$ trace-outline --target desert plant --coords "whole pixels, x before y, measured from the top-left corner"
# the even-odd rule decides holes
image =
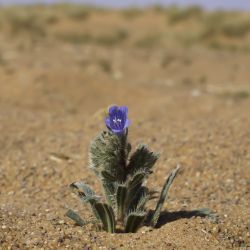
[[[98,64],[102,69],[103,71],[107,73],[111,73],[112,71],[112,65],[110,61],[106,59],[100,59],[99,61],[98,59]]]
[[[180,22],[185,21],[188,19],[194,18],[198,19],[202,17],[203,12],[201,8],[197,6],[194,6],[186,8],[180,8],[176,6],[171,6],[171,7],[167,9],[167,14],[168,20],[170,24],[175,24]]]
[[[99,45],[104,46],[114,46],[123,42],[127,39],[129,35],[127,31],[122,29],[118,29],[111,34],[100,34],[99,36],[95,37],[95,41],[94,42]]]
[[[97,36],[94,36],[90,33],[78,33],[74,32],[62,33],[56,33],[55,36],[58,40],[75,44],[95,44],[101,46],[105,46],[109,47],[110,46],[114,46],[121,43],[125,40],[127,39],[128,35],[127,31],[120,29],[122,30],[118,30],[112,34],[101,34]]]
[[[13,12],[13,14],[9,16],[9,21],[11,29],[11,33],[14,35],[22,33],[30,34],[31,36],[40,38],[46,36],[46,31],[44,25],[38,17],[39,16],[32,14],[34,13],[28,13],[21,11],[19,12]]]
[[[89,18],[90,14],[90,9],[86,8],[88,7],[82,6],[84,7],[80,6],[71,6],[71,8],[69,8],[68,12],[69,12],[68,14],[71,19],[77,20],[81,21],[79,20],[85,20]]]
[[[87,44],[92,43],[94,38],[93,37],[91,34],[87,33],[81,33],[70,32],[66,33],[57,33],[55,34],[55,38],[61,41],[70,43],[75,44]]]
[[[219,36],[223,35],[229,38],[241,38],[247,35],[250,31],[250,22],[241,18],[238,17],[237,13],[233,13],[220,11],[216,11],[208,14],[207,15],[203,20],[202,22],[203,26],[203,30],[201,33],[200,38],[203,40],[216,38],[214,37]]]
[[[173,170],[163,186],[158,202],[154,211],[150,213],[145,208],[146,203],[155,196],[155,192],[151,191],[144,185],[146,180],[152,172],[152,168],[160,155],[150,151],[146,145],[139,145],[131,155],[131,145],[127,140],[129,121],[127,115],[128,111],[127,107],[113,106],[109,108],[109,113],[105,121],[108,130],[102,132],[92,141],[89,154],[90,166],[102,184],[104,194],[103,198],[99,196],[85,183],[80,181],[72,183],[70,186],[77,194],[83,203],[88,203],[97,221],[101,223],[104,230],[111,233],[115,233],[117,225],[121,225],[126,233],[135,233],[143,223],[155,227],[157,223],[170,186],[178,173],[179,167]],[[71,209],[65,214],[81,226],[85,224],[84,220]]]
[[[122,13],[124,17],[129,19],[138,17],[139,16],[143,13],[143,10],[140,9],[135,7],[130,7],[132,8],[129,8],[122,10]]]
[[[161,42],[162,36],[159,34],[153,34],[142,38],[135,42],[135,46],[139,48],[144,48],[144,49],[148,48],[152,48],[158,46],[159,46],[160,42]]]
[[[248,21],[233,21],[229,22],[229,21],[223,24],[221,28],[221,33],[228,37],[233,37],[240,38],[245,36],[250,30],[250,22]]]

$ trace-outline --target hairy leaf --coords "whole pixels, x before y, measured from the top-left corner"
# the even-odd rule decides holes
[[[115,183],[112,183],[108,181],[103,180],[102,183],[103,187],[106,200],[108,204],[114,208],[115,208],[116,204],[115,194],[116,190]]]
[[[144,211],[134,211],[130,213],[129,213],[126,219],[125,230],[126,233],[135,233],[142,224],[145,218],[146,214]]]
[[[93,168],[96,173],[100,173],[105,170],[109,174],[114,176],[118,180],[123,181],[125,177],[126,154],[125,149],[126,151],[126,140],[125,136],[119,136],[109,131],[104,131],[100,134],[92,141],[89,155],[91,168]]]
[[[143,193],[140,198],[137,204],[136,209],[136,210],[140,210],[144,209],[145,204],[146,204],[150,197],[150,195],[146,193]]]
[[[115,218],[113,210],[110,206],[104,203],[103,203],[98,202],[94,204],[95,209],[100,219],[101,220],[105,231],[112,233],[116,232],[115,231]]]
[[[106,171],[102,171],[100,176],[101,178],[102,183],[106,200],[110,206],[112,206],[114,209],[116,206],[116,201],[115,197],[116,189],[116,178],[112,175]]]
[[[172,183],[178,172],[180,167],[178,165],[170,174],[165,183],[163,187],[161,192],[160,197],[157,204],[151,220],[151,224],[154,228],[155,227],[158,221],[161,211],[162,208],[165,201],[167,197],[168,191]]]
[[[112,182],[116,181],[116,180],[115,176],[114,176],[108,172],[106,171],[102,171],[101,174],[102,177],[108,181]]]
[[[99,201],[99,198],[95,193],[88,185],[83,182],[75,182],[71,184],[70,187],[77,190],[78,195],[83,202]]]
[[[144,179],[147,174],[147,172],[145,171],[137,171],[131,178],[129,182],[128,181],[128,186],[130,190],[132,190],[141,186]]]
[[[119,185],[117,189],[116,195],[117,203],[117,213],[118,219],[122,220],[124,216],[124,212],[126,208],[126,199],[128,190],[126,186],[124,185]]]
[[[72,210],[70,208],[70,211],[69,209],[65,215],[75,222],[76,224],[80,226],[84,226],[86,224],[82,218],[76,213]]]
[[[142,203],[143,197],[149,195],[149,191],[147,187],[143,186],[140,187],[132,192],[130,192],[126,202],[127,203],[128,211],[130,211],[139,210],[143,208]]]
[[[126,155],[126,159],[127,159],[131,151],[132,147],[130,143],[127,143],[126,146],[125,151]]]
[[[133,174],[137,171],[141,169],[145,169],[148,171],[150,171],[159,157],[159,155],[148,150],[147,146],[145,145],[139,145],[136,150],[132,155],[129,161],[128,167],[127,168],[129,172],[129,174]]]
[[[142,184],[145,178],[148,174],[147,170],[143,169],[142,169],[134,173],[134,174],[127,183],[128,188],[128,192],[126,201],[128,209],[132,209],[136,208],[136,206],[139,200],[143,194],[144,190],[144,188],[142,188]]]
[[[83,182],[75,182],[71,184],[70,187],[77,190],[78,194],[78,195],[83,203],[89,203],[91,206],[92,210],[94,214],[97,219],[100,219],[96,210],[94,206],[94,205],[97,201],[98,203],[100,199],[95,193],[88,185]]]

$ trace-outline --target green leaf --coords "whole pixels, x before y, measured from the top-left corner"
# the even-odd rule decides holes
[[[161,192],[160,197],[157,204],[151,220],[151,224],[154,228],[155,227],[158,221],[163,205],[167,197],[168,191],[172,183],[178,172],[180,168],[178,165],[170,174],[165,183],[163,187]]]
[[[127,159],[131,151],[132,147],[130,143],[127,143],[125,148],[125,152],[126,158]]]
[[[71,188],[77,190],[78,195],[82,201],[83,202],[99,201],[100,198],[96,195],[94,191],[86,184],[83,182],[75,182],[70,185]]]
[[[69,209],[65,215],[75,222],[76,224],[80,226],[84,226],[86,224],[82,218],[76,213],[72,210],[70,208],[70,211]]]
[[[137,204],[136,209],[136,210],[140,210],[144,209],[145,204],[146,204],[150,197],[150,195],[145,192],[141,195],[141,196]]]
[[[126,219],[125,232],[128,233],[135,233],[139,228],[142,224],[145,218],[146,214],[144,211],[134,211],[130,213],[129,214]]]
[[[142,169],[134,173],[134,174],[127,183],[128,191],[127,197],[126,201],[128,209],[132,209],[136,208],[136,206],[140,198],[143,193],[140,193],[143,191],[142,184],[145,178],[148,174],[147,170],[143,169]]]
[[[114,208],[115,208],[116,204],[115,193],[116,192],[115,183],[112,183],[108,181],[104,180],[102,182],[103,187],[106,200],[108,204]]]
[[[116,190],[116,182],[115,184],[116,179],[113,175],[106,171],[102,171],[100,175],[103,187],[106,200],[108,203],[108,204],[114,208],[115,208],[116,204],[115,194]]]
[[[131,178],[128,184],[129,189],[132,190],[135,188],[137,188],[141,186],[144,179],[147,174],[147,172],[145,171],[139,171],[135,173]]]
[[[159,154],[154,153],[148,150],[147,146],[142,144],[138,146],[136,150],[132,155],[129,161],[128,167],[127,168],[129,172],[129,174],[133,174],[139,170],[140,169],[145,169],[148,171],[150,171],[159,157]]]
[[[91,206],[93,213],[98,220],[100,219],[98,213],[97,213],[95,208],[94,205],[97,201],[98,203],[100,199],[95,193],[88,185],[83,182],[75,182],[70,185],[70,186],[72,189],[77,190],[77,193],[79,197],[83,203],[89,203]]]
[[[118,181],[124,181],[125,175],[125,168],[127,159],[126,148],[127,148],[126,143],[126,136],[119,136],[109,131],[104,131],[100,134],[92,141],[89,155],[91,167],[98,175],[103,171],[105,171],[109,174],[113,175]]]
[[[130,211],[139,210],[143,209],[143,201],[142,201],[144,196],[148,196],[149,194],[149,191],[147,187],[143,186],[142,186],[137,189],[129,193],[129,197],[128,197],[126,202],[127,204],[128,209],[126,210]],[[147,197],[149,198],[151,196]],[[146,204],[146,201],[145,202]]]
[[[128,190],[126,186],[124,185],[118,185],[116,194],[117,204],[117,215],[119,220],[123,220],[124,217],[124,213],[126,208],[126,199]]]
[[[113,182],[117,181],[116,180],[115,176],[114,176],[108,172],[106,171],[102,171],[101,174],[102,177],[108,181]]]
[[[105,231],[112,233],[116,232],[115,231],[115,218],[113,210],[110,206],[104,203],[103,203],[98,202],[94,204],[95,209],[98,214],[99,217],[102,222],[103,226]]]

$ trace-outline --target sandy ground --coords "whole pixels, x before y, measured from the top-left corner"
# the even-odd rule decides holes
[[[0,67],[0,249],[184,249],[225,249],[250,247],[249,230],[250,120],[250,53],[212,50],[205,47],[179,48],[171,47],[171,49],[155,48],[151,50],[116,46],[106,47],[91,45],[45,42],[40,43],[20,49],[14,39],[1,37],[1,49],[5,62]],[[134,234],[110,234],[98,231],[91,225],[80,228],[63,215],[71,207],[85,218],[89,218],[91,214],[70,192],[68,185],[74,181],[83,180],[101,192],[99,184],[88,166],[88,150],[91,139],[104,128],[103,112],[110,104],[127,105],[132,123],[129,132],[129,139],[133,146],[141,142],[149,144],[150,148],[161,153],[161,157],[155,168],[155,172],[150,178],[148,185],[159,190],[171,169],[180,164],[182,168],[169,193],[169,198],[164,207],[168,212],[162,219],[158,230],[144,227]],[[198,208],[208,208],[216,214],[215,219],[196,217],[191,212]],[[162,65],[162,56],[166,53],[171,53],[173,60],[167,65]]]

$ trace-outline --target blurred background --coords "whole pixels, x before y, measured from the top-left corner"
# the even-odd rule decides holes
[[[237,9],[249,9],[250,5],[249,1],[245,0],[233,1],[235,0],[227,0],[217,1],[213,0],[209,1],[201,0],[135,0],[137,1],[131,0],[120,1],[112,0],[70,0],[66,1],[58,0],[1,0],[0,3],[3,4],[38,4],[36,3],[44,4],[63,3],[61,2],[88,4],[97,5],[105,7],[127,7],[131,6],[144,7],[148,5],[161,5],[165,6],[173,4],[176,4],[184,6],[193,5],[198,5],[205,8],[209,9],[218,8],[228,9],[232,8]]]
[[[212,1],[194,0],[158,1],[147,0],[133,1],[129,0],[125,1],[99,0],[92,1],[14,0],[0,0],[0,97],[1,105],[11,105],[13,109],[24,108],[38,109],[45,111],[70,114],[78,114],[83,106],[87,107],[84,113],[88,114],[112,103],[126,103],[133,106],[135,102],[145,102],[145,96],[152,96],[153,91],[159,91],[164,94],[164,98],[170,97],[174,98],[175,94],[184,93],[193,96],[217,96],[240,100],[250,97],[249,88],[250,22],[249,1]],[[146,100],[150,107],[150,99]]]
[[[52,92],[56,95],[64,91],[64,84],[80,88],[84,86],[80,82],[85,81],[91,84],[97,84],[100,89],[104,87],[100,82],[135,84],[146,83],[152,86],[160,85],[169,86],[183,86],[202,91],[224,91],[219,89],[220,85],[236,86],[248,95],[243,86],[249,79],[245,67],[245,63],[239,65],[232,60],[238,58],[240,64],[245,54],[250,54],[250,15],[248,11],[250,7],[250,1],[209,1],[197,0],[155,1],[151,0],[127,1],[98,0],[92,1],[80,1],[33,0],[0,0],[0,68],[1,86],[7,80],[14,83],[6,93],[26,95],[33,87],[32,94],[49,98]],[[23,98],[22,103],[31,102],[30,98]],[[33,104],[38,105],[40,98],[35,98]],[[78,98],[69,98],[69,104]],[[20,86],[26,86],[22,91]],[[59,99],[51,104],[58,103]],[[66,98],[68,91],[62,99]]]

